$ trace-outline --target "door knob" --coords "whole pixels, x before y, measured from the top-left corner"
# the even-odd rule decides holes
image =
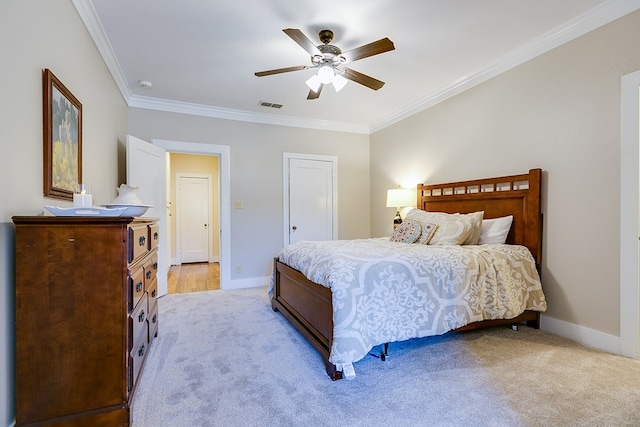
[[[294,231],[297,230],[297,226],[294,225],[292,228]]]

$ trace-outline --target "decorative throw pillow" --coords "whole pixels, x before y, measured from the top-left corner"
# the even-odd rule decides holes
[[[452,214],[441,212],[428,212],[417,209],[413,209],[408,213],[406,217],[419,222],[423,227],[423,233],[417,242],[432,245],[461,245],[468,241],[471,242],[475,238],[475,244],[478,238],[474,237],[474,233],[479,234],[480,230],[482,212],[478,212],[471,214]],[[437,228],[428,241],[424,231],[425,223],[437,224]]]
[[[471,219],[472,227],[472,232],[468,238],[462,243],[465,245],[474,245],[478,244],[481,233],[483,216],[485,211],[478,211],[473,213],[463,214],[467,216]]]
[[[396,227],[389,241],[409,243],[414,243],[421,236],[422,232],[422,227],[420,223],[415,221],[410,220],[406,220]]]
[[[423,244],[429,244],[431,240],[436,232],[438,228],[438,224],[432,223],[424,223],[422,226],[422,233],[420,237],[423,241],[424,240]]]
[[[412,220],[418,222],[422,227],[422,233],[416,242],[422,244],[428,244],[432,239],[436,232],[437,227],[438,223],[429,219],[432,218],[427,215],[428,213],[419,209],[414,208],[409,211],[405,216],[405,220]]]
[[[478,244],[501,244],[505,243],[513,221],[513,215],[492,219],[487,219],[482,221],[481,232]]]

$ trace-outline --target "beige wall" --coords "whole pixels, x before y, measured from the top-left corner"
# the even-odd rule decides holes
[[[227,145],[231,147],[231,199],[245,201],[245,209],[231,211],[231,263],[244,265],[242,275],[232,272],[232,278],[264,278],[270,274],[272,258],[282,248],[282,152],[289,152],[334,155],[338,157],[339,177],[339,232],[341,238],[369,237],[370,227],[368,210],[361,207],[369,205],[369,137],[365,135],[282,127],[147,111],[128,108],[71,2],[66,0],[0,2],[0,36],[3,41],[2,87],[6,102],[0,103],[0,115],[3,119],[4,143],[0,171],[4,185],[0,187],[0,276],[2,283],[0,294],[0,342],[8,344],[0,346],[0,425],[10,425],[14,417],[14,395],[13,356],[15,349],[14,326],[14,229],[11,220],[12,215],[37,214],[46,205],[71,206],[71,202],[43,198],[42,193],[42,68],[50,68],[83,104],[83,181],[93,185],[95,205],[110,203],[117,194],[116,188],[124,181],[124,138],[127,133],[149,140],[153,138]],[[132,123],[128,128],[128,112]]]
[[[223,145],[230,146],[231,254],[230,266],[242,265],[242,272],[238,273],[230,267],[232,280],[268,277],[272,269],[272,261],[283,245],[283,153],[287,152],[338,156],[338,228],[339,238],[346,239],[368,237],[370,232],[369,207],[369,136],[365,135],[258,124],[131,108],[129,112],[129,132],[136,137],[149,141],[153,139]],[[244,209],[234,209],[233,201],[243,201]]]
[[[43,197],[42,75],[42,69],[49,68],[83,105],[83,181],[93,185],[95,204],[108,203],[115,197],[118,180],[118,141],[126,135],[127,107],[70,0],[12,0],[0,2],[0,39],[2,43],[2,77],[0,81],[3,97],[0,107],[2,122],[2,155],[0,159],[0,172],[2,179],[0,192],[0,343],[0,426],[10,425],[14,417],[14,309],[14,229],[10,218],[14,215],[32,215],[42,211],[45,205],[71,206],[71,202]]]
[[[176,249],[176,220],[177,216],[176,193],[176,174],[181,173],[204,174],[208,174],[212,176],[212,192],[210,196],[213,204],[213,210],[212,214],[213,220],[211,227],[213,231],[213,256],[217,258],[220,254],[219,247],[220,212],[219,203],[219,156],[213,156],[186,154],[170,153],[170,187],[169,191],[170,211],[171,216],[169,221],[171,233],[170,239],[171,243],[170,252],[170,259],[173,260],[177,258]]]
[[[378,236],[390,233],[393,211],[384,207],[384,191],[408,179],[418,182],[443,182],[520,173],[538,167],[543,168],[543,200],[544,222],[542,281],[549,304],[547,316],[615,336],[620,334],[620,194],[620,90],[621,76],[640,69],[640,12],[635,12],[524,64],[504,74],[371,136],[372,236]]]
[[[122,142],[126,133],[148,140],[158,139],[228,145],[231,153],[231,200],[243,200],[246,209],[231,211],[231,263],[244,265],[242,275],[232,271],[232,279],[264,277],[270,273],[271,259],[282,246],[282,152],[334,155],[338,157],[339,191],[339,238],[346,239],[390,234],[394,209],[384,207],[386,189],[408,181],[445,181],[524,172],[533,166],[545,169],[543,202],[545,221],[543,279],[550,304],[549,316],[618,336],[619,332],[619,238],[620,76],[639,69],[640,11],[550,52],[484,84],[371,136],[256,124],[128,108],[71,3],[67,0],[12,0],[0,2],[0,38],[3,42],[2,85],[5,102],[0,103],[3,131],[0,198],[0,343],[0,379],[0,425],[10,425],[13,419],[14,285],[13,215],[39,213],[47,203],[68,207],[71,203],[42,197],[42,115],[41,70],[49,67],[83,104],[83,181],[93,184],[95,204],[108,203],[117,195],[115,188],[124,180]]]

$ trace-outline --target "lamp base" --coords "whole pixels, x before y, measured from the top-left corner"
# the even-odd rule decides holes
[[[397,211],[393,221],[394,225],[394,229],[403,222],[399,211]]]

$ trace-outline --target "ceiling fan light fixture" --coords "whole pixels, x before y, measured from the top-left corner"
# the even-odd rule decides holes
[[[390,51],[395,49],[393,42],[387,38],[384,38],[350,50],[344,53],[339,47],[330,44],[333,38],[333,32],[329,30],[322,30],[319,34],[320,39],[323,44],[317,45],[306,36],[301,30],[293,28],[287,28],[282,31],[307,52],[311,57],[311,65],[302,65],[268,70],[253,73],[258,77],[311,69],[317,69],[317,73],[310,77],[306,82],[311,91],[306,98],[310,100],[319,98],[323,86],[332,82],[337,93],[346,85],[347,79],[374,90],[378,90],[384,86],[384,82],[350,68],[341,68],[344,63],[352,63],[358,60]]]
[[[324,84],[328,84],[332,82],[335,74],[332,66],[327,64],[325,64],[320,67],[318,71],[318,77],[321,83]]]
[[[318,92],[319,87],[322,83],[319,78],[316,74],[314,74],[305,82],[310,89],[314,92]]]
[[[345,78],[341,75],[337,73],[336,73],[334,77],[332,82],[336,92],[338,92],[345,86],[348,81],[349,80]]]

